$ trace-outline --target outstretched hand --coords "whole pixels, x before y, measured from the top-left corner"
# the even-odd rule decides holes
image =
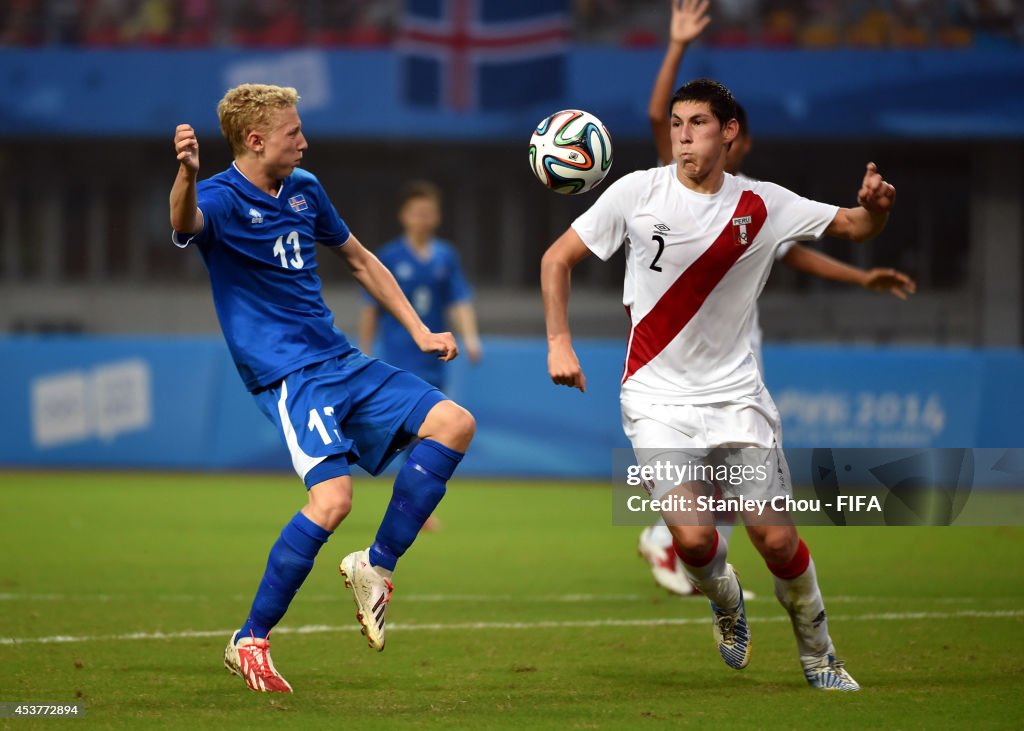
[[[866,272],[862,286],[869,290],[889,293],[901,300],[906,300],[908,296],[916,292],[916,282],[909,276],[899,271],[889,268],[875,268]]]
[[[181,124],[176,127],[174,142],[177,159],[183,168],[194,174],[199,171],[199,144],[194,130],[191,125]]]
[[[709,5],[709,0],[671,0],[671,16],[669,36],[671,42],[687,44],[698,38],[709,23],[711,19],[707,12]]]
[[[869,162],[857,197],[858,204],[871,213],[888,213],[894,204],[895,194],[895,187],[884,180],[873,162]]]

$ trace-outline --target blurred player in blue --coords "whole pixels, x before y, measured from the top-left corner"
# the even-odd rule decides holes
[[[444,332],[450,319],[471,362],[479,362],[482,352],[470,288],[463,274],[458,253],[450,243],[435,237],[441,222],[441,194],[437,186],[427,181],[413,181],[404,186],[399,203],[398,217],[403,234],[377,250],[377,257],[394,275],[402,290],[429,329]],[[415,374],[442,391],[446,391],[448,371],[445,363],[420,350],[400,322],[367,293],[360,319],[360,347],[367,355],[376,352],[384,361]],[[432,514],[423,525],[423,530],[438,530],[441,522]]]
[[[441,222],[441,196],[437,186],[425,181],[415,181],[407,185],[402,192],[398,215],[403,232],[400,237],[382,246],[377,252],[378,258],[393,274],[402,290],[429,329],[444,331],[449,318],[469,359],[475,363],[480,359],[482,352],[470,288],[463,274],[458,254],[451,244],[435,237]],[[388,363],[416,374],[442,391],[446,388],[447,374],[445,363],[419,349],[400,322],[376,301],[368,296],[360,319],[360,346],[365,353],[375,352]]]
[[[339,257],[359,283],[401,323],[421,351],[446,362],[459,354],[452,333],[435,333],[425,326],[389,271],[350,233],[315,176],[298,168],[308,147],[296,107],[299,97],[294,88],[245,83],[228,91],[217,107],[221,130],[233,149],[234,163],[226,170],[198,183],[199,144],[193,127],[180,123],[173,138],[179,167],[170,195],[170,220],[178,247],[197,246],[208,270],[218,319],[240,375],[261,409],[280,430],[295,469],[307,488],[308,501],[289,521],[272,547],[250,613],[225,648],[224,665],[256,692],[291,692],[291,686],[276,670],[270,656],[268,637],[312,568],[317,553],[351,509],[352,496],[351,464],[378,475],[400,449],[419,438],[394,483],[393,495],[372,545],[344,556],[339,569],[357,605],[357,616],[371,649],[383,650],[385,614],[393,588],[391,577],[397,563],[445,493],[446,485],[474,436],[473,416],[418,377],[363,354],[334,326],[334,317],[323,301],[316,254],[318,244]]]

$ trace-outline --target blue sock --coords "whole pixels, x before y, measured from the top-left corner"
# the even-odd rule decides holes
[[[413,542],[424,523],[442,499],[446,490],[445,484],[451,477],[464,455],[430,439],[419,442],[413,449],[407,461],[395,479],[392,497],[369,554],[371,564],[393,571],[398,560]]]
[[[239,639],[251,636],[264,639],[284,615],[291,601],[314,565],[315,557],[332,533],[316,524],[299,511],[285,527],[270,552],[265,573],[260,584],[248,616],[238,635]]]

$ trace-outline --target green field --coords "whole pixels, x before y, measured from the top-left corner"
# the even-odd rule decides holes
[[[786,615],[771,595],[771,577],[740,532],[732,540],[731,560],[757,598],[747,605],[754,640],[751,666],[739,673],[723,665],[712,643],[706,600],[671,598],[655,587],[635,551],[637,529],[611,526],[609,488],[596,484],[455,480],[439,512],[442,530],[421,536],[396,572],[386,651],[379,654],[367,649],[335,567],[341,556],[370,542],[390,491],[384,480],[357,479],[354,512],[332,538],[280,628],[272,636],[275,664],[297,691],[292,697],[255,694],[222,668],[222,646],[244,618],[272,541],[305,497],[300,483],[291,476],[59,473],[3,473],[0,481],[0,701],[84,702],[87,716],[81,721],[0,720],[0,728],[63,724],[93,728],[397,728],[646,729],[715,725],[728,728],[1021,728],[1024,719],[1024,528],[807,528],[803,533],[815,558],[837,648],[863,689],[858,695],[811,691],[803,681]]]

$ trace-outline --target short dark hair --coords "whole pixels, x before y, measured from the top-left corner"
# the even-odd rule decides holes
[[[399,197],[399,209],[403,208],[409,201],[419,198],[425,198],[435,201],[439,206],[442,201],[442,195],[439,187],[433,183],[425,180],[414,180],[405,184],[401,190]]]
[[[723,128],[730,119],[738,118],[737,108],[738,104],[729,89],[720,83],[711,79],[701,78],[689,82],[678,88],[670,101],[670,112],[677,102],[703,102],[708,103],[711,111]]]

